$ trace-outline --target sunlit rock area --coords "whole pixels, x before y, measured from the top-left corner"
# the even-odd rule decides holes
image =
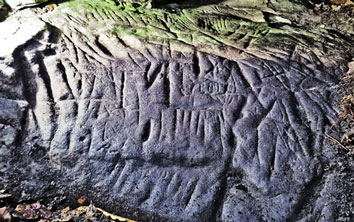
[[[45,221],[137,221],[274,222],[353,221],[353,199],[354,99],[354,3],[349,0],[336,1],[298,0],[166,0],[5,0],[0,2],[0,221],[36,220]]]

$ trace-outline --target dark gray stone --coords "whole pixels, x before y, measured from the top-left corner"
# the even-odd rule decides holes
[[[91,36],[78,32],[63,32],[52,27],[40,31],[8,55],[1,58],[0,103],[0,141],[1,149],[0,164],[13,153],[6,151],[11,147],[21,147],[23,156],[35,154],[34,160],[39,172],[44,172],[43,166],[48,167],[48,172],[57,169],[68,187],[87,187],[98,197],[106,196],[118,206],[153,214],[171,221],[279,221],[294,220],[306,195],[306,190],[311,189],[322,174],[321,152],[323,148],[325,127],[336,118],[337,114],[330,103],[330,89],[338,83],[339,73],[343,71],[341,66],[325,66],[314,53],[309,61],[296,52],[289,58],[266,59],[254,57],[228,59],[194,49],[189,53],[166,46],[145,44],[138,49],[127,47],[127,41],[116,43],[114,52],[108,45],[115,36],[100,42],[99,37],[93,45]],[[333,209],[329,206],[320,210],[320,214],[333,221]],[[35,161],[46,156],[46,165]],[[27,187],[34,186],[36,179],[29,180]],[[55,179],[49,177],[43,180],[49,182]],[[117,56],[119,49],[123,56]]]
[[[50,160],[76,176],[73,183],[91,183],[94,189],[112,193],[112,198],[123,199],[133,206],[177,220],[208,220],[212,215],[215,202],[223,189],[226,200],[221,213],[224,221],[257,221],[262,217],[266,220],[283,221],[288,218],[306,186],[319,173],[320,165],[315,155],[321,148],[320,136],[327,118],[333,119],[333,112],[327,102],[326,88],[336,83],[336,76],[329,71],[321,72],[301,66],[294,60],[290,66],[261,59],[248,59],[235,62],[203,53],[197,52],[189,59],[166,49],[156,48],[155,52],[130,50],[126,59],[96,59],[71,42],[66,36],[58,42],[41,50],[41,44],[50,44],[50,39],[42,39],[43,43],[31,43],[17,49],[15,60],[18,79],[24,79],[16,84],[27,85],[22,96],[27,98],[29,108],[25,116],[27,124],[22,133],[27,138],[40,137],[35,142],[47,145]],[[2,99],[4,109],[1,113],[3,118],[19,125],[22,115],[17,101]],[[77,57],[72,57],[70,49],[75,50]],[[254,210],[254,202],[259,206]]]

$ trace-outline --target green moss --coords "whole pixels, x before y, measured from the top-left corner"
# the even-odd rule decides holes
[[[35,0],[35,4],[36,3],[40,4],[41,3],[49,1],[47,0]]]
[[[273,7],[280,11],[301,11],[307,9],[303,5],[297,4],[288,0],[281,0],[283,1],[275,0],[270,0],[270,5],[271,3]]]
[[[269,27],[267,23],[257,23],[238,18],[234,15],[230,15],[230,11],[223,12],[223,7],[217,8],[210,6],[210,11],[205,7],[190,9],[175,9],[171,11],[160,9],[149,9],[142,4],[124,3],[112,0],[75,0],[62,4],[61,9],[62,13],[57,16],[77,16],[82,18],[82,20],[86,20],[92,17],[103,22],[107,22],[111,25],[105,30],[109,33],[132,35],[144,40],[155,43],[166,44],[171,40],[175,40],[195,46],[208,46],[212,47],[226,45],[242,49],[252,45],[258,45],[262,48],[264,43],[271,44],[277,44],[281,41],[276,39],[289,34],[289,31],[277,29]],[[73,12],[67,13],[68,8]]]

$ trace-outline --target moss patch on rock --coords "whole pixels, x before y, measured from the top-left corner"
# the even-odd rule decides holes
[[[85,27],[93,34],[101,35],[105,33],[110,35],[125,36],[132,36],[151,43],[167,46],[171,43],[196,47],[200,50],[222,56],[227,56],[227,48],[234,49],[249,56],[255,56],[264,58],[273,57],[277,58],[291,55],[292,51],[300,44],[300,47],[316,48],[320,51],[330,51],[333,55],[338,51],[342,50],[342,46],[347,45],[340,42],[345,40],[340,38],[333,40],[339,44],[326,44],[329,34],[326,29],[316,26],[300,27],[287,10],[294,9],[301,10],[301,7],[290,2],[286,5],[276,6],[283,8],[283,12],[275,12],[268,4],[257,8],[237,7],[236,1],[228,1],[218,4],[206,5],[194,8],[150,8],[143,4],[139,4],[114,0],[74,0],[63,3],[53,12],[43,17],[59,29],[68,27],[81,29]],[[64,19],[63,24],[59,25],[59,19]],[[232,59],[233,55],[227,57]]]

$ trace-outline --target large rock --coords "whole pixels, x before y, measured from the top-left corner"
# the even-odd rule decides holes
[[[205,6],[195,9],[168,11],[115,3],[114,1],[82,1],[64,2],[53,11],[26,9],[10,17],[0,25],[15,30],[1,34],[1,43],[6,46],[0,55],[0,140],[1,148],[0,163],[12,160],[1,172],[6,184],[12,184],[11,178],[17,178],[16,190],[23,193],[17,198],[30,199],[60,187],[71,187],[66,193],[74,196],[89,193],[99,205],[105,203],[116,211],[140,212],[144,215],[155,215],[157,220],[182,221],[282,221],[298,219],[308,190],[318,185],[323,172],[321,153],[325,146],[324,133],[327,126],[336,119],[337,113],[331,103],[331,90],[346,71],[347,55],[343,53],[345,48],[352,47],[352,43],[338,38],[338,34],[310,27],[306,30],[292,25],[293,21],[266,8],[254,9],[233,9],[225,5]],[[316,205],[315,210],[300,214],[304,218],[311,216],[330,218],[333,211],[320,209],[327,203],[320,199],[310,204]],[[47,188],[53,181],[57,182],[57,188]],[[325,42],[324,38],[332,38],[331,42]],[[13,176],[19,169],[23,173]],[[324,50],[332,52],[325,55]]]

